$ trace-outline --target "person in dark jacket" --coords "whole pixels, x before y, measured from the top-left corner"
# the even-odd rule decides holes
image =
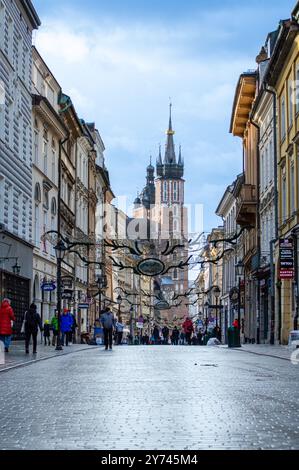
[[[168,345],[169,337],[169,328],[166,326],[164,326],[162,330],[163,339],[163,343],[166,345]]]
[[[44,341],[45,347],[48,344],[49,347],[51,345],[50,336],[50,323],[47,319],[44,324],[43,331]]]
[[[76,330],[78,327],[78,326],[75,315],[72,312],[71,316],[73,321],[72,326],[71,332],[70,335],[70,342],[74,344],[76,344]]]
[[[5,352],[9,353],[9,347],[11,342],[12,332],[12,324],[15,320],[15,318],[13,310],[11,306],[10,301],[9,299],[4,299],[1,305],[0,310],[0,341],[4,342]]]
[[[113,328],[115,327],[115,319],[113,314],[110,309],[110,308],[107,307],[102,314],[100,319],[104,332],[104,338],[105,348],[107,351],[109,346],[110,350],[112,350],[112,348]]]
[[[30,307],[28,311],[26,311],[24,319],[25,323],[25,346],[26,354],[29,354],[29,347],[31,336],[33,341],[33,354],[37,354],[37,341],[38,327],[42,332],[42,327],[40,315],[37,312],[37,306],[33,303]]]
[[[179,331],[177,327],[175,326],[172,333],[172,344],[174,345],[178,345],[179,339]]]
[[[160,340],[160,333],[158,328],[155,324],[153,331],[153,335],[154,341],[155,344],[159,344]]]

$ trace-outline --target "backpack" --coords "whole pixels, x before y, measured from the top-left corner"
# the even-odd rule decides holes
[[[30,330],[34,330],[37,329],[38,325],[37,319],[36,317],[36,313],[31,311],[27,311],[25,314],[25,324],[26,328]]]

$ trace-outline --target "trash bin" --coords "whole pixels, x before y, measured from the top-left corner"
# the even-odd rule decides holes
[[[241,347],[240,340],[239,329],[234,327],[230,327],[229,329],[228,327],[228,347],[231,348],[236,348]]]

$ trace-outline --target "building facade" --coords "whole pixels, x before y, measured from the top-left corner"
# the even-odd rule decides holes
[[[30,0],[18,0],[13,2],[9,0],[0,0],[0,155],[0,227],[2,234],[0,246],[0,297],[10,297],[17,319],[15,326],[15,334],[19,335],[22,322],[22,317],[31,299],[31,286],[33,261],[32,204],[32,128],[31,124],[32,114],[31,84],[32,68],[31,48],[32,44],[32,32],[40,26],[40,20]]]
[[[33,107],[32,118],[33,140],[32,169],[33,185],[32,184],[33,242],[34,247],[33,254],[33,276],[32,297],[37,306],[43,321],[51,319],[55,311],[57,302],[55,289],[51,290],[51,283],[55,288],[56,282],[56,273],[57,265],[54,247],[46,240],[42,240],[42,235],[49,231],[57,230],[58,220],[58,174],[60,142],[66,138],[67,130],[60,119],[58,101],[62,89],[34,46],[32,52],[33,62],[32,85],[32,97]]]

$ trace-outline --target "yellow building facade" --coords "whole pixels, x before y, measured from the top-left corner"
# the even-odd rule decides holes
[[[297,240],[298,236],[297,231],[299,227],[299,166],[298,162],[299,154],[299,44],[299,26],[297,22],[289,20],[281,23],[279,35],[267,74],[267,84],[276,91],[278,120],[277,125],[277,180],[278,202],[278,230],[280,239],[293,239],[295,251],[298,245]],[[298,295],[296,291],[298,272],[298,266],[294,265],[294,279],[281,279],[279,267],[279,243],[277,243],[275,259],[276,271],[276,319],[278,326],[278,336],[277,341],[287,345],[290,331],[296,328],[296,321],[298,306]]]

